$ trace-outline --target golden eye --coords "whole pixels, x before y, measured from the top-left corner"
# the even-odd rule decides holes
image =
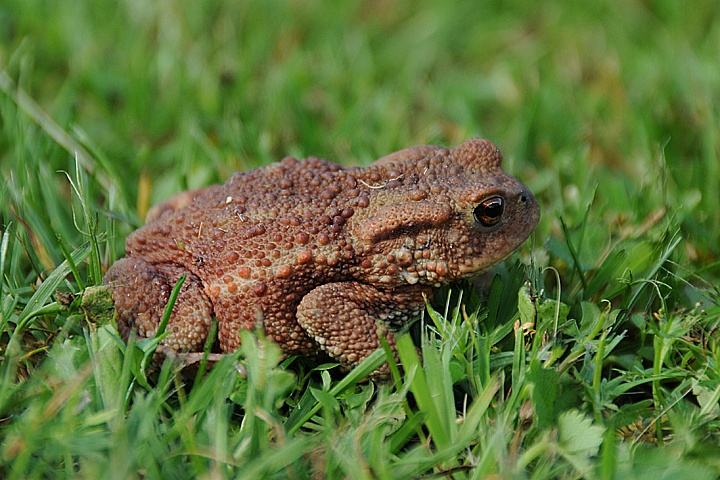
[[[501,220],[504,212],[505,204],[503,197],[498,196],[492,196],[482,201],[473,211],[475,219],[483,226],[488,227],[496,226]]]

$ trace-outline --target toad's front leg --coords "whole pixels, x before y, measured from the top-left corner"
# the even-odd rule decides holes
[[[302,327],[315,341],[319,347],[330,356],[341,363],[344,368],[351,369],[357,365],[380,346],[378,332],[382,333],[395,353],[395,336],[391,330],[406,324],[421,312],[425,304],[424,294],[430,294],[430,289],[426,287],[406,287],[401,290],[380,290],[372,286],[356,282],[340,282],[322,285],[314,289],[303,298],[297,310],[297,320]],[[389,372],[386,364],[372,374],[377,377],[387,376]]]

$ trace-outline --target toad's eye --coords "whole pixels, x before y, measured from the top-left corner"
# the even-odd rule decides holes
[[[499,196],[491,196],[483,201],[474,208],[474,217],[483,227],[491,227],[497,225],[501,220],[504,212],[505,204],[504,199]]]

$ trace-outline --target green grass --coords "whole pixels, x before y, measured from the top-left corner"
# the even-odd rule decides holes
[[[191,1],[57,2],[38,0],[5,0],[0,7],[0,334],[0,478],[489,478],[717,478],[720,474],[720,88],[720,4],[714,1],[546,2],[372,2]],[[291,358],[282,362],[277,347],[249,334],[240,352],[197,378],[180,375],[168,364],[146,378],[142,355],[152,346],[121,344],[111,324],[92,324],[88,305],[55,294],[97,285],[105,269],[122,254],[124,237],[140,224],[149,206],[183,189],[222,181],[234,171],[266,164],[287,155],[316,155],[347,164],[363,164],[405,146],[430,143],[454,146],[471,136],[489,137],[504,150],[506,169],[528,183],[544,209],[538,229],[516,256],[496,269],[483,293],[459,284],[439,295],[414,332],[424,355],[420,361],[409,337],[401,337],[398,346],[404,372],[383,385],[360,380],[384,359],[382,351],[347,376]]]

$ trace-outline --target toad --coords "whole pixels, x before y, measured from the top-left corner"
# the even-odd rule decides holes
[[[379,347],[379,335],[383,335],[394,349],[394,333],[422,312],[426,299],[445,283],[480,275],[515,251],[537,226],[540,209],[534,196],[525,185],[501,169],[502,154],[490,141],[472,138],[451,151],[437,146],[420,146],[395,152],[363,168],[348,168],[313,157],[300,161],[289,157],[271,165],[235,174],[224,184],[183,193],[151,210],[148,224],[131,234],[126,240],[126,256],[110,267],[102,282],[112,289],[119,331],[126,341],[133,331],[139,337],[154,337],[175,282],[186,275],[167,327],[169,334],[163,341],[164,348],[179,352],[202,352],[214,316],[218,322],[218,344],[223,353],[239,348],[239,330],[260,328],[289,355],[328,355],[349,370]]]

